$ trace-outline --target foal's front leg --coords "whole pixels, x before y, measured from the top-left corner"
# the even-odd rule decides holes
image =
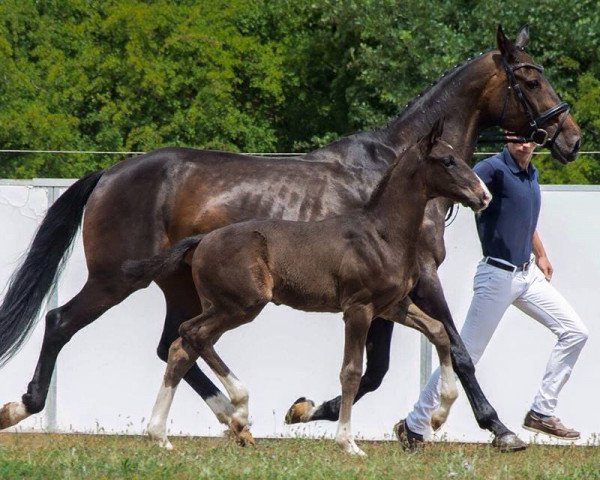
[[[526,448],[526,444],[507,428],[499,418],[496,411],[486,398],[475,376],[475,369],[469,354],[464,345],[457,330],[445,299],[439,278],[433,261],[424,261],[421,266],[420,280],[409,296],[415,304],[429,315],[443,323],[450,338],[453,363],[454,369],[461,382],[467,397],[470,403],[479,426],[494,433],[495,437],[493,443],[495,447],[504,452],[518,451]]]
[[[353,306],[344,311],[345,329],[344,357],[340,377],[342,392],[338,427],[336,435],[336,442],[346,453],[363,456],[367,455],[355,444],[351,429],[351,412],[354,399],[358,390],[362,373],[363,355],[367,334],[373,313],[370,306]]]
[[[458,392],[451,358],[450,339],[442,323],[427,315],[414,304],[407,296],[400,304],[392,308],[388,317],[391,320],[417,330],[424,334],[435,347],[439,358],[440,366],[440,405],[432,415],[431,424],[434,431],[438,430],[446,421],[451,407],[458,396]]]

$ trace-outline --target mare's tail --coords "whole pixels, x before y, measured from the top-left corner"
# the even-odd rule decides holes
[[[63,267],[82,219],[84,208],[91,194],[104,172],[98,171],[84,176],[67,189],[50,207],[36,233],[25,259],[10,279],[6,293],[0,307],[0,366],[4,365],[21,347],[34,327],[44,300],[50,289],[55,282]]]

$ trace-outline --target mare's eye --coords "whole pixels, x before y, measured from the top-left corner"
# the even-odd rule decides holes
[[[448,156],[442,158],[443,165],[446,167],[454,166],[456,162],[455,161],[454,157],[452,155],[448,155]]]
[[[540,87],[540,82],[537,80],[529,80],[525,82],[528,89],[532,90]]]

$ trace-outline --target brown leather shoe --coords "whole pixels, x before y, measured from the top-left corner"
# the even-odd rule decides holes
[[[560,420],[560,419],[554,416],[545,418],[543,418],[534,411],[530,410],[524,419],[523,428],[538,433],[542,433],[561,439],[572,440],[576,440],[580,438],[580,433],[572,428],[565,427]]]
[[[423,435],[421,435],[411,431],[406,424],[405,419],[401,419],[393,428],[393,431],[402,448],[406,451],[415,452],[419,447],[423,445],[424,441]]]

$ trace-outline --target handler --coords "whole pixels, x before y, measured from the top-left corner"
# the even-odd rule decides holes
[[[507,308],[512,304],[551,330],[558,338],[551,353],[541,385],[524,419],[523,428],[565,439],[574,440],[580,437],[579,432],[565,426],[554,414],[559,393],[568,379],[588,336],[587,329],[577,314],[564,298],[550,283],[553,271],[536,228],[540,209],[541,198],[537,170],[531,162],[535,143],[509,143],[500,153],[476,164],[474,170],[486,184],[494,197],[489,207],[475,217],[484,257],[478,264],[474,280],[474,295],[461,333],[461,337],[474,363],[478,362]],[[413,448],[423,440],[423,436],[429,432],[431,416],[439,403],[439,369],[433,373],[410,414],[394,428],[403,445]]]

